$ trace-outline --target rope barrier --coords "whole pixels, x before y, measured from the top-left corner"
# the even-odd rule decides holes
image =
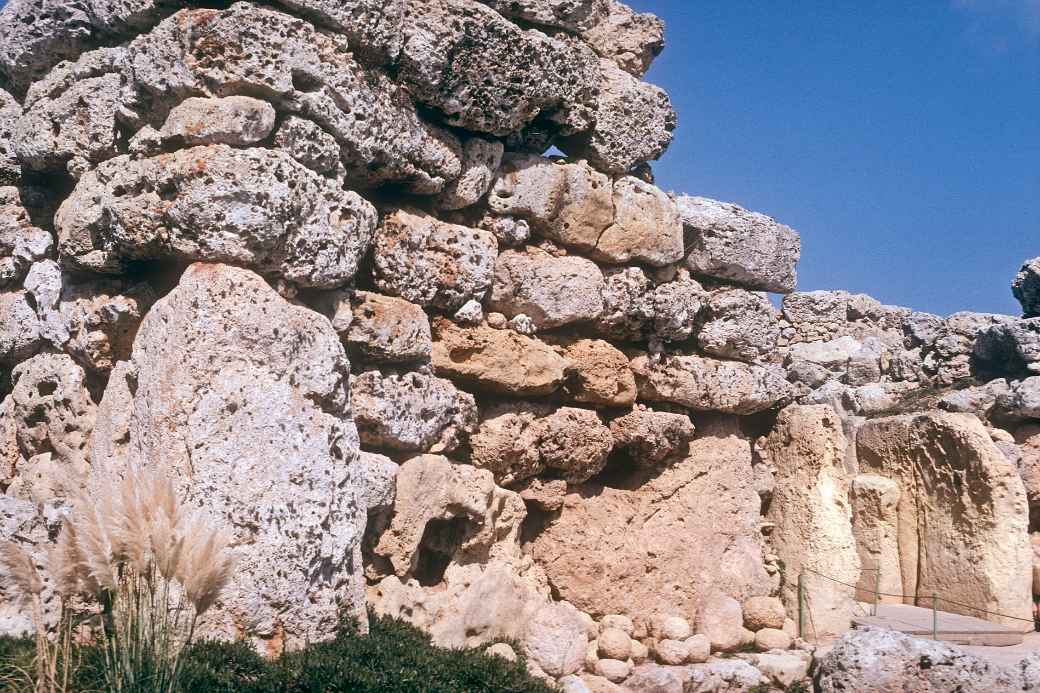
[[[810,568],[803,568],[803,571],[811,573],[841,585],[860,591],[881,596],[903,599],[912,599],[915,601],[926,597],[919,597],[915,595],[910,595],[887,593],[868,589],[842,581]],[[963,607],[975,611],[986,614],[1019,621],[1034,623],[1034,619],[1030,619],[1009,615],[954,601],[943,597],[935,596],[934,599],[943,602]],[[874,569],[863,569],[866,570],[880,570],[876,568]]]

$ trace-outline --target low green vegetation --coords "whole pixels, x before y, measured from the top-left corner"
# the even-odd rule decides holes
[[[314,644],[271,661],[262,657],[247,643],[194,642],[182,654],[176,690],[186,693],[316,693],[320,692],[393,693],[550,693],[548,686],[529,676],[523,663],[485,655],[482,649],[449,650],[433,646],[426,634],[403,622],[371,616],[369,634],[360,636],[350,624],[345,624],[334,641]],[[0,693],[26,693],[34,689],[20,672],[33,669],[34,643],[29,639],[17,640],[0,638]],[[104,652],[95,648],[83,648],[74,654],[81,659],[68,690],[86,693],[105,691]]]

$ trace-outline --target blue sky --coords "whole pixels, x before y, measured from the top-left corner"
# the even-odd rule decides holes
[[[870,294],[883,301],[943,314],[961,310],[1020,313],[1008,285],[1023,260],[1040,253],[1040,0],[834,0],[811,2],[748,0],[627,0],[635,9],[654,12],[667,22],[667,46],[646,78],[667,89],[680,116],[673,146],[654,167],[660,187],[731,201],[768,214],[801,231],[800,290],[841,288]]]

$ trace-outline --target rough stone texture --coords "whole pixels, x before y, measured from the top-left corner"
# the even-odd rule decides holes
[[[427,2],[409,4],[405,15],[404,40],[398,65],[398,77],[417,100],[440,111],[449,125],[502,136],[518,131],[538,116],[580,128],[588,125],[591,107],[600,78],[595,54],[575,41],[551,38],[535,30],[522,30],[492,10],[471,0],[431,0]]]
[[[276,0],[281,6],[313,19],[316,23],[329,27],[346,36],[352,49],[364,60],[379,63],[389,62],[395,60],[401,48],[403,17],[407,0]]]
[[[448,452],[456,448],[465,434],[475,429],[477,413],[473,395],[457,390],[450,381],[420,372],[401,372],[369,370],[351,379],[350,400],[361,441],[368,445],[403,451]]]
[[[533,396],[550,394],[559,388],[566,379],[569,361],[544,343],[510,330],[498,330],[485,326],[465,328],[442,318],[435,322],[435,340],[433,346],[432,363],[437,374],[489,392],[518,396]]]
[[[641,399],[647,401],[668,402],[699,411],[716,411],[746,415],[769,409],[788,400],[791,395],[791,387],[781,368],[775,366],[751,365],[738,362],[714,360],[693,355],[649,355],[637,353],[631,361]]]
[[[611,421],[610,428],[616,449],[625,449],[636,464],[643,467],[651,467],[685,451],[688,443],[695,438],[695,426],[687,415],[663,411],[656,411],[640,407]]]
[[[225,144],[233,146],[247,146],[265,139],[274,128],[276,115],[275,110],[269,103],[247,96],[231,96],[223,98],[188,98],[173,108],[159,132],[163,139],[181,142],[185,146],[213,144]]]
[[[55,519],[57,515],[53,504],[41,507],[37,502],[14,497],[8,494],[0,494],[0,540],[12,542],[30,556],[39,571],[46,563],[46,553],[43,549],[54,526],[47,519]],[[22,596],[8,589],[13,581],[6,578],[0,582],[0,634],[11,637],[32,637],[36,631],[32,616],[24,607]],[[45,584],[43,595],[45,616],[54,613],[56,605],[49,585]]]
[[[40,324],[26,291],[0,292],[0,365],[11,366],[32,356],[40,346]]]
[[[1030,532],[1040,531],[1040,424],[1034,423],[1028,423],[1017,427],[1014,431],[1014,439],[1017,444],[1018,462],[1018,468],[1026,493],[1030,511]],[[1035,585],[1034,594],[1040,593],[1040,585]]]
[[[760,501],[752,483],[750,442],[740,435],[734,419],[707,422],[683,459],[663,471],[642,472],[616,488],[593,484],[572,488],[561,510],[526,547],[535,562],[544,568],[559,596],[592,615],[629,613],[638,627],[645,627],[656,615],[681,615],[693,621],[701,599],[711,590],[719,590],[740,600],[772,591],[773,579],[765,572],[758,535]]]
[[[800,239],[795,231],[762,214],[748,211],[734,204],[721,202],[701,197],[682,195],[675,198],[686,230],[691,237],[686,240],[690,250],[685,262],[692,272],[736,283],[751,289],[781,293],[791,293],[796,285],[796,265],[800,256]]]
[[[316,122],[295,116],[288,116],[281,122],[272,139],[273,146],[286,152],[305,167],[327,176],[345,176],[345,170],[340,160],[340,147],[334,136],[324,131]]]
[[[613,340],[636,341],[655,339],[666,341],[684,341],[693,334],[697,319],[707,295],[702,286],[682,271],[670,281],[654,284],[643,269],[635,266],[622,269],[608,270],[605,274],[605,283],[603,291],[604,309],[595,327],[601,334]]]
[[[311,119],[338,140],[349,181],[357,185],[375,185],[387,181],[398,181],[409,191],[421,194],[436,193],[461,172],[461,145],[453,135],[421,120],[404,91],[379,72],[367,70],[357,63],[345,37],[316,31],[310,24],[282,13],[240,2],[221,12],[208,9],[183,10],[129,44],[135,81],[159,108],[168,108],[189,96],[265,95],[279,110]]]
[[[851,485],[851,492],[853,532],[860,557],[862,571],[856,596],[859,601],[873,602],[875,590],[888,594],[902,594],[903,582],[899,548],[899,531],[898,506],[902,492],[898,483],[886,477],[862,473],[854,478]],[[901,603],[902,599],[891,597],[878,597],[879,601]]]
[[[524,252],[507,250],[500,254],[495,264],[494,279],[489,304],[490,309],[503,313],[509,318],[523,313],[530,318],[537,329],[553,328],[576,322],[594,320],[603,311],[603,275],[597,266],[589,260],[574,256],[555,257],[537,248],[529,247]]]
[[[613,183],[613,223],[603,231],[597,240],[592,255],[602,261],[615,264],[634,262],[655,266],[670,265],[681,260],[684,252],[683,239],[683,227],[677,206],[665,193],[655,186],[632,176],[624,176]]]
[[[551,405],[517,402],[494,405],[484,410],[479,430],[469,438],[471,464],[492,471],[498,484],[507,485],[550,470],[570,483],[582,483],[602,471],[614,443],[609,430],[594,411],[569,407],[554,409]]]
[[[501,142],[474,137],[466,141],[463,148],[460,176],[447,184],[436,200],[438,208],[446,210],[456,210],[475,204],[488,192],[494,180],[503,155],[504,148]]]
[[[200,632],[211,637],[250,637],[263,643],[272,654],[283,645],[290,648],[333,636],[341,604],[364,620],[364,593],[356,563],[367,510],[363,501],[374,483],[356,463],[358,439],[349,414],[346,384],[350,369],[340,341],[328,322],[311,311],[288,304],[258,276],[247,270],[212,264],[194,264],[185,271],[177,287],[152,307],[138,331],[129,368],[116,367],[98,415],[106,424],[93,438],[91,467],[95,492],[111,488],[111,474],[135,465],[174,471],[188,505],[199,507],[234,533],[235,574],[213,611],[206,614]]]
[[[979,330],[974,343],[973,354],[977,371],[986,376],[997,377],[1001,376],[1020,377],[1040,374],[1040,317],[998,324]]]
[[[127,58],[124,48],[98,50],[84,55],[75,62],[60,65],[45,78],[33,85],[25,99],[23,113],[14,126],[14,149],[22,163],[34,170],[63,170],[67,165],[74,174],[91,165],[118,154],[117,141],[119,137],[117,117],[123,107],[124,79],[120,72],[125,66]]]
[[[1012,286],[1013,295],[1019,301],[1022,306],[1024,317],[1040,317],[1040,258],[1034,258],[1025,262],[1015,277]]]
[[[121,274],[136,261],[165,258],[216,260],[244,263],[266,274],[273,274],[304,286],[332,288],[351,279],[368,248],[376,222],[375,208],[355,193],[341,190],[279,151],[256,149],[239,150],[218,145],[181,150],[173,154],[138,160],[118,156],[86,174],[60,208],[55,220],[64,261],[79,269]]]
[[[765,628],[782,629],[786,618],[786,613],[782,602],[778,597],[756,596],[745,601],[742,606],[743,614],[743,625],[754,632]]]
[[[689,648],[685,642],[668,638],[659,640],[654,644],[653,653],[656,660],[662,664],[675,666],[685,664],[689,656]]]
[[[597,651],[600,657],[608,659],[621,660],[623,661],[629,658],[632,652],[632,641],[628,633],[618,628],[607,627],[600,631],[596,640],[597,646]]]
[[[891,691],[912,691],[916,693],[945,693],[952,691],[967,693],[989,693],[995,691],[1030,691],[1040,686],[1040,658],[1035,653],[1015,665],[1001,666],[988,659],[979,658],[947,643],[915,638],[887,629],[853,630],[838,640],[830,651],[821,657],[814,665],[815,688],[822,693],[853,691],[865,693],[887,693]]]
[[[457,464],[439,455],[423,455],[407,460],[398,471],[392,519],[374,549],[374,554],[388,562],[391,573],[403,578],[419,576],[422,581],[436,559],[429,555],[454,550],[454,554],[446,556],[462,563],[465,556],[486,558],[495,541],[501,541],[500,535],[515,535],[525,514],[523,503],[516,494],[496,487],[491,474],[468,465]],[[452,546],[450,533],[446,534],[443,545],[439,545],[435,531],[437,524],[452,520],[460,525],[457,546]]]
[[[0,287],[16,286],[25,276],[32,264],[47,257],[52,253],[54,244],[50,233],[34,225],[30,217],[30,212],[22,203],[23,194],[20,188],[12,186],[0,187]],[[0,148],[4,140],[0,138]]]
[[[69,356],[61,354],[40,354],[17,365],[11,373],[13,388],[4,405],[5,426],[10,426],[16,446],[4,446],[0,451],[0,469],[13,469],[16,476],[29,477],[24,461],[30,461],[37,456],[48,456],[45,486],[70,492],[81,486],[88,470],[88,444],[94,425],[97,409],[87,390],[85,373]],[[41,502],[49,497],[34,499]],[[9,472],[3,475],[10,478]]]
[[[366,291],[338,291],[330,296],[326,304],[326,313],[346,346],[356,349],[366,360],[383,363],[395,363],[426,360],[431,356],[432,340],[430,323],[424,311],[418,306],[403,299]]]
[[[572,674],[580,670],[584,662],[587,646],[587,637],[584,624],[575,608],[569,604],[562,602],[545,605],[535,613],[527,625],[522,644],[527,657],[533,660],[547,673],[556,677]]]
[[[589,29],[597,25],[607,17],[609,9],[609,0],[480,0],[505,16],[523,20],[533,23],[578,32]]]
[[[374,277],[377,287],[383,292],[400,296],[419,305],[450,310],[457,309],[471,299],[480,300],[491,285],[497,252],[497,241],[491,232],[445,223],[417,210],[399,209],[386,214],[376,233],[374,248]]]
[[[1009,387],[1005,385],[1004,391],[1001,393],[999,386],[991,387],[995,383],[1005,382],[1002,380],[994,381],[986,386],[986,395],[993,395],[993,405],[1001,416],[1017,419],[1040,419],[1040,376],[1033,376],[1013,383]],[[987,412],[983,411],[983,415]]]
[[[518,492],[524,501],[547,511],[554,511],[559,509],[563,506],[564,498],[567,492],[567,482],[562,479],[543,479],[535,477],[531,477],[513,485],[514,490]]]
[[[1021,618],[1031,618],[1030,583],[1032,560],[1028,537],[1028,502],[1016,466],[996,447],[977,418],[971,415],[930,412],[871,420],[859,429],[856,440],[856,451],[861,471],[894,479],[903,491],[897,504],[899,556],[904,595],[925,597],[934,593],[954,601]],[[957,613],[963,609],[951,603],[944,608]],[[1019,622],[1007,620],[1007,625],[1018,626]]]
[[[727,289],[711,293],[700,316],[702,321],[697,332],[697,343],[701,350],[708,355],[750,362],[757,361],[775,352],[780,331],[776,312],[765,296],[739,289]]]
[[[1009,404],[1007,397],[1010,393],[1008,382],[1003,379],[996,379],[984,385],[968,387],[964,389],[955,391],[943,396],[938,402],[939,408],[952,412],[963,413],[973,413],[986,420],[999,400],[1004,408]],[[1040,385],[1040,378],[1036,382]]]
[[[622,69],[637,77],[642,76],[648,69],[652,61],[664,48],[664,23],[657,17],[648,13],[636,13],[623,3],[609,0],[609,13],[605,19],[583,33],[582,38],[602,57],[610,59]]]
[[[677,117],[667,94],[657,86],[642,81],[617,67],[612,61],[600,59],[599,66],[602,76],[594,111],[594,125],[586,131],[560,141],[557,146],[573,157],[583,158],[602,171],[618,174],[626,173],[640,164],[659,158],[671,142],[673,131],[677,124]]]
[[[626,356],[607,341],[591,339],[579,339],[563,341],[563,356],[570,362],[571,376],[565,387],[565,395],[577,402],[604,407],[630,407],[636,400],[636,384]]]
[[[782,410],[765,444],[763,454],[770,462],[775,474],[775,486],[766,519],[776,525],[771,534],[773,551],[783,563],[787,579],[782,586],[781,596],[789,613],[798,613],[797,576],[803,573],[806,591],[811,595],[815,637],[842,633],[849,628],[854,606],[851,591],[831,580],[855,584],[860,576],[860,561],[852,531],[848,476],[843,465],[847,443],[839,418],[830,407],[819,405],[806,406],[794,405]]]
[[[96,373],[107,374],[118,361],[128,359],[141,320],[156,299],[155,293],[148,284],[121,279],[106,279],[72,283],[67,276],[59,276],[51,301],[45,302],[36,294],[37,311],[41,319],[44,334],[54,347],[64,350],[86,369]],[[45,263],[39,263],[34,267],[42,267]]]
[[[540,235],[559,242],[580,252],[592,252],[607,228],[614,222],[614,203],[610,178],[592,168],[586,162],[566,163],[530,154],[506,153],[501,170],[491,189],[488,200],[490,208],[497,213],[519,217],[529,222]]]
[[[13,148],[13,130],[16,122],[22,112],[21,105],[6,91],[0,88],[0,186],[14,185],[21,179],[21,167]],[[4,29],[0,29],[1,36]]]

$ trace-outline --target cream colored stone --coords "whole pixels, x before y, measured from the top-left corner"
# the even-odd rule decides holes
[[[1032,619],[1031,587],[1032,559],[1028,535],[1028,506],[1022,482],[1015,467],[995,445],[978,419],[974,415],[930,412],[923,414],[874,419],[858,429],[857,454],[861,471],[893,478],[902,490],[897,507],[899,553],[904,595],[921,598],[936,594],[953,601],[1024,619]],[[943,609],[975,615],[973,611],[945,601]],[[1018,628],[1022,622],[994,616],[993,620]]]
[[[484,653],[489,656],[498,657],[514,663],[517,659],[517,655],[511,646],[505,643],[495,643],[487,648]]]
[[[601,659],[597,661],[595,672],[599,675],[611,682],[617,683],[625,680],[631,672],[632,666],[630,662],[613,659]]]
[[[898,539],[898,505],[900,497],[899,483],[887,478],[871,474],[860,474],[852,480],[851,497],[853,512],[853,531],[861,561],[862,571],[855,599],[865,602],[874,602],[875,592],[901,595],[903,586]],[[901,598],[877,595],[880,602],[901,603]]]
[[[777,629],[782,628],[786,617],[784,606],[780,599],[776,597],[757,596],[746,600],[743,604],[743,620],[745,627],[753,631],[765,628],[772,628]]]
[[[754,643],[757,649],[761,651],[767,651],[776,649],[783,650],[789,649],[791,645],[791,639],[789,635],[782,630],[771,628],[763,628],[755,633]]]
[[[707,635],[699,633],[692,636],[685,641],[687,649],[687,662],[693,664],[706,662],[709,658],[711,649],[711,642]]]
[[[603,617],[600,622],[600,630],[612,629],[619,629],[631,638],[634,633],[634,625],[632,619],[627,616],[618,614],[610,614]]]
[[[621,630],[616,628],[605,628],[599,634],[597,639],[598,655],[603,658],[618,660],[626,660],[631,656],[632,642],[628,634]]]
[[[656,636],[663,639],[684,640],[690,636],[692,631],[690,624],[686,619],[678,616],[669,615],[663,617],[656,621],[654,631]]]
[[[689,654],[689,650],[685,642],[677,640],[662,639],[657,641],[654,646],[654,654],[655,658],[659,663],[667,665],[680,665],[685,663]]]
[[[697,620],[697,630],[709,639],[712,652],[732,652],[739,648],[745,639],[743,633],[743,621],[740,603],[731,597],[721,592],[714,592],[702,601]]]
[[[840,420],[830,407],[822,405],[805,406],[795,405],[783,410],[765,444],[764,453],[771,462],[775,473],[775,485],[767,519],[777,525],[770,536],[774,550],[784,565],[787,577],[780,595],[789,613],[797,613],[798,605],[797,585],[801,574],[812,605],[815,637],[842,633],[849,628],[854,606],[851,591],[833,580],[855,585],[860,575],[860,564],[851,525],[851,508],[848,496],[849,477],[843,466],[847,444]]]

